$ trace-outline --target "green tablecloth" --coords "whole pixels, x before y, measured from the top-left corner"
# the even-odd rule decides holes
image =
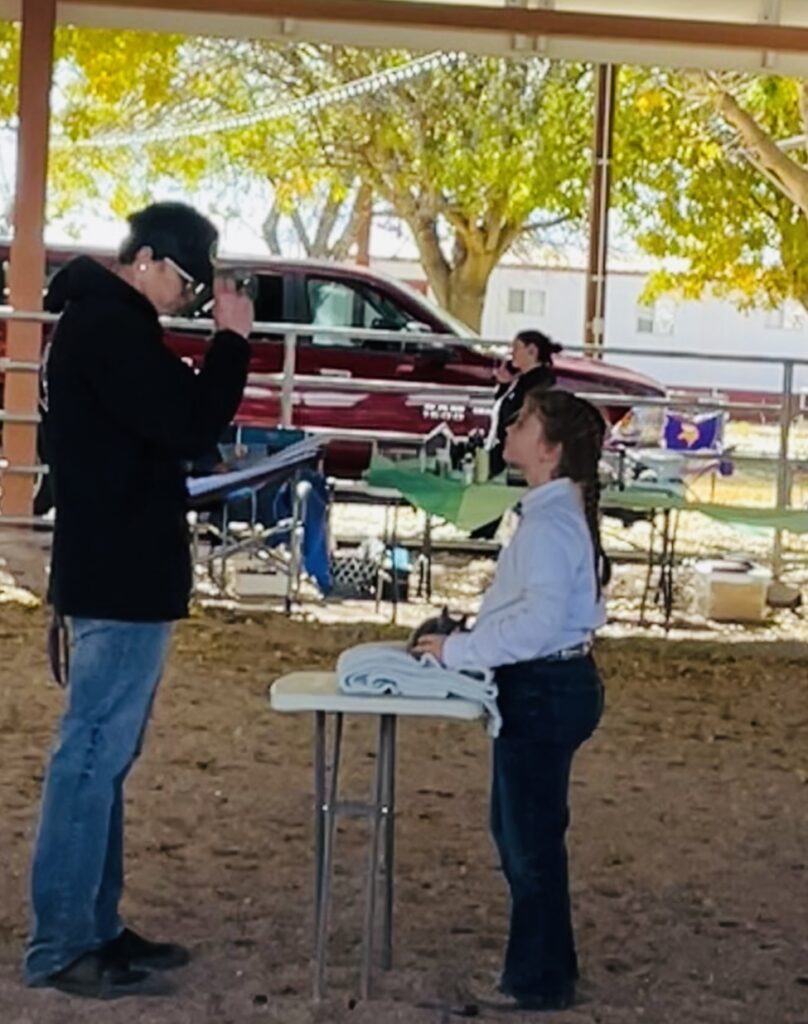
[[[650,511],[667,509],[701,513],[717,520],[731,524],[740,524],[748,526],[784,529],[797,534],[808,533],[808,511],[799,509],[779,511],[774,509],[709,503],[692,502],[680,495],[663,491],[634,487],[623,490],[610,489],[603,492],[601,500],[602,507],[621,508],[634,511]]]
[[[396,489],[412,504],[430,514],[443,518],[465,531],[471,531],[497,519],[509,508],[517,503],[528,488],[507,485],[502,481],[492,481],[482,484],[465,484],[462,479],[441,477],[421,470],[418,460],[394,461],[378,455],[373,459],[365,478],[370,486]]]
[[[467,484],[455,477],[446,478],[422,471],[417,459],[395,461],[377,455],[373,460],[365,478],[370,485],[398,490],[412,504],[428,513],[442,518],[468,532],[495,520],[519,501],[528,488],[506,485],[503,479],[482,484]],[[687,501],[686,497],[665,491],[633,487],[622,490],[610,489],[603,492],[601,503],[603,507],[621,508],[634,511],[676,510],[700,513],[723,522],[761,528],[780,528],[797,534],[808,533],[808,510],[791,509],[780,512],[772,509]]]

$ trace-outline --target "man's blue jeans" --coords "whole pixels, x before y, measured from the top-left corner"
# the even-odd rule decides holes
[[[172,623],[134,623],[73,617],[70,621],[70,672],[66,707],[46,776],[32,870],[31,889],[33,924],[25,961],[26,981],[33,985],[116,937],[122,928],[117,910],[123,887],[123,784],[140,750],[169,645]]]

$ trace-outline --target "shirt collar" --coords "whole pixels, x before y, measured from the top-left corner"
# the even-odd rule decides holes
[[[545,508],[551,505],[558,504],[569,505],[573,503],[580,508],[581,501],[579,485],[565,476],[551,481],[543,485],[532,488],[526,493],[521,502],[523,510],[526,513]]]

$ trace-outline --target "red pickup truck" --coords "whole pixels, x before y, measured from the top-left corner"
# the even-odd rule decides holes
[[[298,338],[293,396],[293,426],[306,430],[339,435],[329,446],[328,469],[337,475],[356,475],[366,466],[371,439],[426,435],[439,421],[446,421],[461,436],[476,428],[486,429],[492,400],[494,357],[473,346],[474,333],[405,284],[359,267],[327,262],[279,259],[222,261],[222,267],[252,274],[256,288],[255,316],[256,322],[313,326],[314,331]],[[281,421],[281,378],[284,356],[283,333],[255,332],[248,387],[237,415],[237,423],[258,428],[275,428]],[[564,355],[555,362],[560,386],[591,393],[645,396],[663,396],[663,386],[644,376],[602,361]],[[188,362],[199,363],[205,355],[205,336],[173,326],[167,333],[167,344]],[[397,334],[393,341],[318,334],[317,326],[383,330]],[[51,249],[48,260],[49,276],[75,252]],[[209,299],[202,298],[188,314],[189,319],[209,313]],[[430,344],[414,336],[420,333],[446,336],[443,340]],[[624,413],[625,404],[605,409],[613,421]],[[1,273],[6,269],[7,249],[0,245]],[[4,351],[5,324],[0,321],[0,355]],[[105,263],[110,254],[96,254]]]

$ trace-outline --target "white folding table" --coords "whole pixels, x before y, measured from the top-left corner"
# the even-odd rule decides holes
[[[318,1001],[323,995],[328,933],[328,915],[330,899],[336,819],[340,816],[368,818],[370,825],[369,860],[366,884],[363,947],[359,992],[365,1000],[369,996],[377,915],[376,898],[381,861],[384,883],[381,905],[382,967],[386,970],[392,966],[393,909],[395,845],[395,770],[397,725],[399,717],[437,717],[470,721],[483,717],[483,708],[479,703],[459,698],[419,699],[385,695],[367,697],[338,692],[335,672],[301,671],[283,676],[272,685],[270,692],[271,707],[280,712],[312,712],[315,716],[314,757],[315,852],[314,917],[315,921],[313,995]],[[339,800],[338,783],[343,731],[343,719],[346,714],[375,715],[379,721],[375,769],[372,796],[369,802]],[[331,757],[327,757],[328,715],[334,718]]]

